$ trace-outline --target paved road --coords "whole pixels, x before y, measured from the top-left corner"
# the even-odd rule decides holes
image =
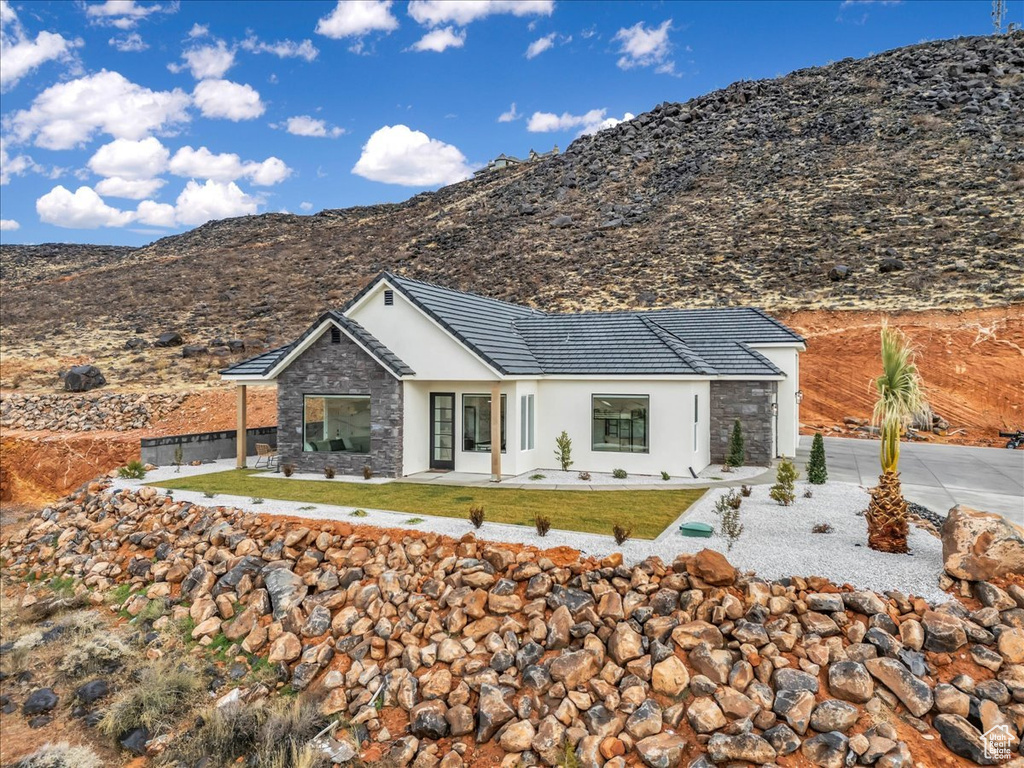
[[[1019,524],[1024,524],[1024,450],[1015,450],[912,443],[902,443],[899,468],[906,498],[943,514],[958,502],[982,510],[1000,513]],[[829,479],[853,482],[869,487],[876,485],[879,472],[879,442],[875,440],[825,437]],[[808,458],[812,437],[801,435],[797,459],[801,469]]]

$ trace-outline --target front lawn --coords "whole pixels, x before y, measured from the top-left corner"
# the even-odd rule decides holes
[[[610,535],[615,524],[632,525],[634,538],[654,539],[705,492],[705,488],[657,490],[569,491],[483,487],[438,486],[409,483],[392,483],[377,485],[361,485],[357,483],[286,479],[255,470],[230,470],[154,483],[156,487],[249,497],[366,508],[467,519],[470,506],[483,505],[487,521],[533,526],[535,515],[546,515],[551,519],[552,528]]]

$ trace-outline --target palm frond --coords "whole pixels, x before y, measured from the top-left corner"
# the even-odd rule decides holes
[[[910,424],[916,415],[927,411],[927,402],[913,348],[906,336],[899,330],[883,324],[881,331],[881,348],[882,372],[874,381],[877,397],[873,411],[873,420],[876,425],[891,425],[897,422],[901,428]]]

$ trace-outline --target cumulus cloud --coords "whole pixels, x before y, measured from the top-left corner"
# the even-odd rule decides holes
[[[11,134],[20,142],[35,138],[35,145],[49,149],[69,149],[87,142],[97,131],[117,138],[140,139],[154,132],[166,130],[172,125],[188,121],[189,96],[178,88],[172,91],[154,91],[129,81],[118,72],[103,70],[97,73],[52,86],[37,95],[28,109],[16,111],[10,119]]]
[[[457,30],[452,26],[432,30],[427,33],[419,40],[411,46],[409,50],[420,52],[427,51],[442,52],[448,48],[462,48],[466,38],[466,30]]]
[[[235,54],[233,49],[229,49],[223,40],[218,40],[215,44],[195,47],[182,52],[183,64],[173,63],[168,65],[168,69],[174,72],[179,72],[185,69],[189,69],[193,77],[198,80],[213,79],[221,78],[235,63]]]
[[[300,42],[296,42],[288,39],[271,43],[260,40],[254,36],[250,36],[241,43],[240,47],[247,51],[258,54],[269,53],[281,58],[301,58],[308,62],[314,61],[319,54],[319,50],[313,45],[312,41],[307,39]]]
[[[19,21],[16,13],[7,0],[0,0],[0,57],[3,61],[3,65],[0,69],[0,91],[6,91],[13,87],[23,77],[47,62],[55,60],[67,61],[73,59],[73,51],[84,43],[81,39],[70,40],[57,33],[41,31],[33,40],[25,31]]]
[[[497,122],[503,123],[516,121],[523,116],[517,112],[516,102],[512,102],[510,109],[499,116]]]
[[[81,186],[73,193],[62,185],[57,186],[36,200],[36,209],[41,221],[61,227],[92,229],[100,227],[117,227],[127,225],[134,217],[134,213],[108,206],[103,200],[91,187]]]
[[[362,154],[351,171],[355,174],[374,181],[411,186],[428,187],[452,183],[468,178],[472,174],[472,170],[463,154],[454,146],[429,137],[424,133],[400,124],[393,126],[384,126],[372,134],[362,149]]]
[[[147,200],[143,200],[137,207],[135,217],[136,222],[152,226],[170,228],[176,226],[176,211],[174,205]]]
[[[259,200],[243,192],[234,182],[222,183],[208,179],[203,185],[193,180],[188,182],[176,201],[175,208],[175,221],[180,224],[196,226],[211,220],[254,214],[258,211]],[[154,223],[150,221],[142,223]]]
[[[114,176],[102,179],[94,187],[98,195],[138,200],[142,200],[152,196],[166,184],[165,180],[159,178],[137,179],[128,179]]]
[[[155,136],[140,140],[117,139],[99,148],[88,161],[88,167],[99,176],[110,177],[118,177],[125,180],[144,180],[151,179],[166,170],[170,153]]]
[[[527,59],[532,59],[553,47],[555,43],[556,33],[551,33],[536,40],[530,44],[525,54]]]
[[[184,146],[178,150],[168,164],[168,170],[173,174],[181,177],[206,179],[221,183],[231,182],[244,177],[250,178],[256,185],[267,186],[279,183],[291,175],[292,171],[283,161],[275,157],[270,157],[263,161],[242,161],[239,155],[232,153],[214,153],[204,146],[194,149],[190,146]]]
[[[674,73],[674,62],[669,59],[672,46],[668,36],[671,29],[672,19],[668,19],[657,27],[646,27],[642,21],[628,28],[620,28],[612,40],[621,43],[620,54],[617,64],[620,68],[626,70],[637,67],[647,67],[654,66],[659,73]]]
[[[188,38],[193,39],[201,38],[209,35],[209,26],[196,23],[194,23],[188,34]]]
[[[20,229],[20,224],[16,220],[10,219],[0,219],[0,231],[14,231]]]
[[[258,117],[264,113],[265,107],[258,92],[248,84],[241,84],[219,79],[201,81],[193,91],[194,102],[204,116],[210,118],[225,118],[236,122]]]
[[[291,134],[300,136],[336,138],[346,132],[343,128],[336,126],[330,126],[323,120],[307,115],[289,117],[283,127]]]
[[[17,155],[9,155],[5,140],[0,136],[0,185],[8,185],[12,177],[22,175],[29,172],[44,173],[44,168],[33,161],[31,157],[23,154]]]
[[[613,126],[625,120],[633,119],[634,115],[628,112],[620,119],[612,117],[606,117],[607,109],[592,109],[581,115],[575,115],[565,112],[560,115],[546,112],[534,112],[527,124],[527,131],[532,132],[552,132],[573,130],[579,128],[578,136],[587,135]]]
[[[108,40],[108,44],[112,46],[117,50],[121,52],[140,52],[148,49],[149,45],[144,41],[138,32],[133,32],[121,37],[113,37]]]
[[[399,22],[391,12],[392,0],[338,0],[337,5],[331,13],[319,20],[315,29],[316,33],[332,39],[357,38],[373,32],[389,33],[398,28]]]
[[[104,2],[85,5],[87,17],[94,23],[113,26],[120,29],[131,29],[141,20],[154,13],[175,13],[178,9],[178,3],[174,2],[165,4],[153,3],[142,5],[132,0],[108,0]]]
[[[554,9],[554,0],[477,0],[473,3],[462,0],[410,0],[407,13],[418,23],[428,26],[437,26],[454,23],[460,26],[464,26],[474,21],[496,14],[509,14],[520,17],[533,15],[550,16]]]

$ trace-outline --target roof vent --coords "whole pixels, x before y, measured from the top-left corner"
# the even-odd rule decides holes
[[[336,326],[331,328],[331,343],[335,344],[339,344],[341,341],[341,330]]]
[[[384,306],[392,306],[394,303],[394,291],[391,289],[384,289]]]

